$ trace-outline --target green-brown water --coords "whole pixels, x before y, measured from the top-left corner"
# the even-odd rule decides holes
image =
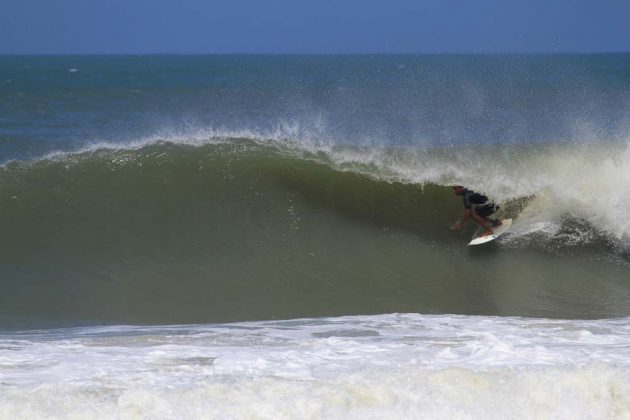
[[[291,152],[288,148],[240,140],[200,146],[157,144],[136,149],[95,151],[25,163],[10,163],[0,171],[0,198],[4,204],[0,210],[0,274],[3,290],[0,301],[8,325],[48,322],[55,324],[105,323],[185,323],[399,312],[448,313],[575,318],[618,317],[630,313],[630,267],[621,250],[604,234],[580,219],[564,216],[556,233],[518,234],[519,215],[532,201],[531,196],[504,202],[504,215],[516,217],[516,233],[481,248],[466,247],[474,229],[458,234],[447,229],[461,214],[461,203],[448,186],[403,183],[371,176],[367,165],[362,172],[334,169],[328,156],[315,157]]]

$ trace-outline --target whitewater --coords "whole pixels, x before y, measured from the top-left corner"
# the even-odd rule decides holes
[[[530,418],[550,417],[569,418],[629,418],[629,319],[586,322],[508,318],[394,314],[368,317],[347,317],[210,325],[159,327],[109,327],[38,331],[0,337],[3,378],[0,414],[2,418],[267,418],[418,418],[502,418],[509,417]]]

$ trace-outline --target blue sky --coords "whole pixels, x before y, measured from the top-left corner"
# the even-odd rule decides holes
[[[1,0],[0,5],[0,53],[82,54],[201,53],[467,53],[586,52],[630,51],[630,1],[624,0],[414,0],[311,0]]]

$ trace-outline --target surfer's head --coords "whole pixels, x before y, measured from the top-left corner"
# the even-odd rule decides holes
[[[464,187],[460,185],[457,185],[452,187],[455,194],[456,195],[461,195],[464,193],[465,189]]]

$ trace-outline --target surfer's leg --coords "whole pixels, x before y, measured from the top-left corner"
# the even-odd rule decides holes
[[[480,237],[489,235],[493,234],[493,231],[490,225],[490,222],[487,217],[483,217],[479,215],[474,211],[472,213],[472,217],[474,221],[484,228],[484,231],[478,236]]]

